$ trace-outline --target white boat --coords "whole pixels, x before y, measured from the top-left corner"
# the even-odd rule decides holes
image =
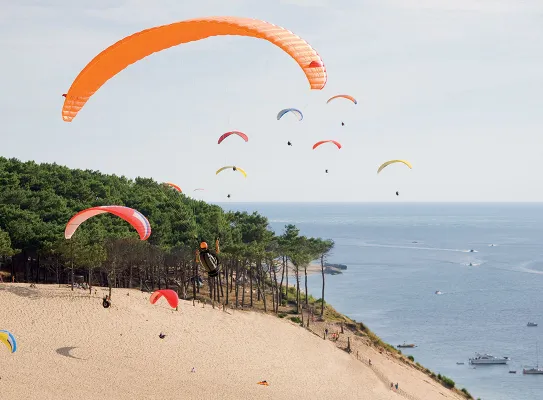
[[[537,353],[537,360],[536,367],[530,368],[524,368],[523,370],[523,374],[532,374],[536,375],[540,374],[543,375],[543,368],[540,368],[538,364],[538,346],[536,343]]]
[[[533,322],[528,322],[527,325],[529,327],[537,327],[538,325],[537,323]]]
[[[470,358],[469,361],[470,364],[484,365],[493,364],[507,364],[507,362],[511,360],[510,359],[509,357],[503,357],[499,358],[489,354],[482,354],[476,353],[474,358]]]

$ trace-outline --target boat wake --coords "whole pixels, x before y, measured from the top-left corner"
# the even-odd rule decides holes
[[[476,250],[472,251],[470,250],[456,249],[444,248],[428,247],[416,246],[396,245],[392,245],[372,243],[363,242],[358,246],[365,247],[371,247],[394,248],[398,249],[419,250],[442,251],[450,252],[473,253],[477,252]]]

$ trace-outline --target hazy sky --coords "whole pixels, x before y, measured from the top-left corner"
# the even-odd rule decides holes
[[[543,0],[153,0],[76,0],[0,0],[0,90],[1,156],[41,162],[56,162],[74,168],[91,169],[130,177],[143,176],[179,184],[188,195],[197,187],[205,187],[207,192],[196,192],[201,200],[218,201],[248,201],[543,201],[542,165],[543,147]],[[146,28],[192,18],[219,15],[259,18],[287,28],[308,41],[320,53],[330,76],[323,91],[311,91],[302,70],[288,55],[266,41],[237,37],[221,37],[185,44],[151,56],[127,68],[104,85],[70,123],[62,122],[61,111],[65,94],[78,73],[99,52],[123,37]],[[285,107],[298,107],[306,114],[302,123],[291,117],[276,121],[276,112]],[[392,158],[405,158],[413,163],[413,170],[395,164],[376,176],[378,164]],[[248,133],[248,144],[234,136],[217,145],[218,136],[232,129]],[[327,98],[340,92],[356,96],[359,105],[340,100],[327,105]],[[332,145],[311,150],[314,141],[334,138],[343,144],[341,151]],[[229,170],[215,176],[218,167],[233,164],[246,169],[248,178]]]

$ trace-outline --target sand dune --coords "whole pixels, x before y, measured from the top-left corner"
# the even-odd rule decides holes
[[[344,351],[338,350],[335,343],[323,339],[300,327],[271,315],[242,311],[223,311],[181,300],[179,311],[172,310],[163,298],[155,305],[149,304],[149,294],[136,290],[114,289],[112,306],[104,310],[101,299],[106,290],[99,287],[96,295],[89,296],[88,292],[46,285],[29,288],[27,284],[0,284],[0,329],[8,329],[17,337],[18,351],[12,355],[4,348],[0,348],[0,398],[8,400],[15,399],[126,399],[269,399],[286,398],[309,399],[397,399],[404,398],[390,390],[369,367]],[[434,382],[426,383],[429,378],[368,348],[364,356],[371,356],[373,363],[390,373],[400,385],[422,400],[460,398]],[[257,385],[260,380],[268,380],[269,386]],[[161,331],[167,335],[162,341],[158,336]]]

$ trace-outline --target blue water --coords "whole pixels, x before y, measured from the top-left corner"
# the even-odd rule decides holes
[[[543,360],[543,204],[370,204],[231,203],[220,205],[226,209],[257,211],[269,218],[271,227],[279,234],[287,223],[294,223],[304,235],[334,239],[336,246],[327,261],[348,264],[348,269],[343,275],[327,276],[325,299],[339,311],[358,321],[363,322],[386,342],[396,345],[405,341],[416,343],[419,347],[406,351],[423,365],[454,380],[459,388],[466,387],[475,398],[502,400],[543,399],[543,376],[522,375],[522,366],[534,366],[537,361],[536,342],[540,345],[541,365]],[[468,360],[475,352],[513,357],[508,366],[497,365],[469,367]],[[318,275],[309,277],[309,292],[320,298],[321,279]],[[538,322],[541,326],[530,329],[526,326],[528,321]],[[508,374],[509,369],[516,369],[518,374]],[[444,294],[435,295],[438,289]]]

